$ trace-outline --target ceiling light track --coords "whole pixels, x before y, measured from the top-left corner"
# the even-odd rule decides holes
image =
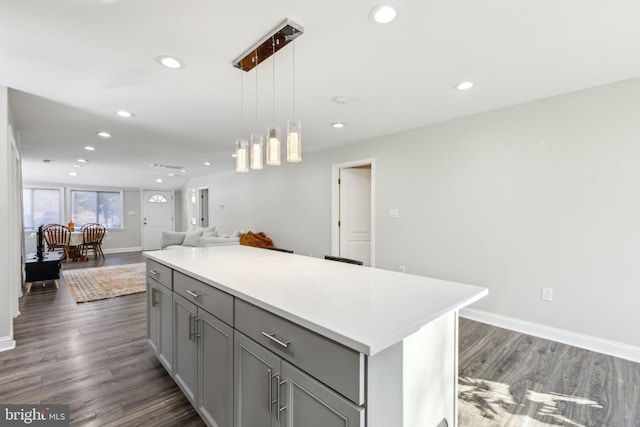
[[[248,72],[270,57],[300,36],[304,31],[303,27],[288,19],[286,19],[268,34],[233,61],[233,66],[242,70]]]

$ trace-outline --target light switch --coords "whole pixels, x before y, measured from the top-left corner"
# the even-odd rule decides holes
[[[399,216],[399,209],[397,208],[391,208],[389,212],[389,217],[392,218],[398,218]]]
[[[136,212],[134,211],[128,211],[128,215],[131,216],[135,216]]]

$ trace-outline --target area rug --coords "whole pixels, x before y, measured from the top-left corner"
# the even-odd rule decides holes
[[[145,263],[131,264],[71,270],[63,271],[64,278],[73,297],[77,303],[95,301],[142,292],[146,291],[146,277]]]

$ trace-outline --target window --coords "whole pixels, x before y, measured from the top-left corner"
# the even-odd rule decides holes
[[[35,229],[44,224],[61,223],[62,192],[60,189],[40,188],[23,188],[24,225],[25,229]]]
[[[168,203],[168,201],[164,196],[160,195],[152,195],[149,199],[148,203]]]
[[[123,228],[122,217],[123,208],[122,203],[122,192],[104,191],[70,190],[71,202],[71,214],[76,227],[80,227],[85,224],[90,223],[99,223],[110,229],[118,229]]]

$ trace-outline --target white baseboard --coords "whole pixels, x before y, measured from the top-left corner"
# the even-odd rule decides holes
[[[14,337],[0,337],[0,352],[6,351],[14,349],[16,344],[14,339],[12,338]]]
[[[526,334],[543,338],[624,359],[629,360],[633,362],[640,363],[640,347],[633,346],[621,343],[548,326],[474,309],[464,308],[459,313],[461,317],[496,326]]]
[[[117,253],[138,252],[143,251],[142,247],[132,247],[128,248],[119,248],[103,249],[104,254]]]

